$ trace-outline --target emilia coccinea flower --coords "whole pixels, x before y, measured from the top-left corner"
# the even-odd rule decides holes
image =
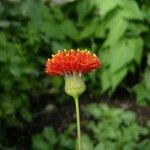
[[[85,89],[85,85],[81,75],[89,72],[102,66],[102,65],[98,57],[94,54],[89,51],[85,50],[81,50],[77,49],[79,50],[70,50],[58,51],[58,53],[54,55],[53,54],[51,59],[48,59],[46,66],[46,73],[49,75],[64,76],[65,80],[65,89],[66,93],[74,97],[78,97],[79,96],[83,93]]]
[[[81,49],[73,50],[74,49],[68,50],[64,49],[63,51],[58,51],[58,53],[54,55],[52,55],[52,58],[48,59],[46,66],[46,70],[45,71],[47,75],[62,76],[64,76],[65,82],[65,92],[69,95],[73,97],[75,101],[76,113],[77,122],[78,142],[78,150],[81,150],[81,145],[80,126],[80,117],[79,108],[78,97],[84,92],[86,88],[82,75],[91,71],[98,68],[102,67],[102,64],[98,57],[94,54],[89,51],[85,50],[79,50]]]

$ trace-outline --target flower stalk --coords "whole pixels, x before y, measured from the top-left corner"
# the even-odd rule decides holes
[[[81,140],[81,130],[80,117],[79,103],[79,101],[78,97],[76,97],[74,98],[75,102],[76,114],[77,128],[77,135],[78,147],[77,145],[78,149],[79,150],[81,150],[82,143]]]

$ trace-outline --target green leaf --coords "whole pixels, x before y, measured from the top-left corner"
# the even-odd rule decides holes
[[[142,8],[142,12],[144,19],[148,21],[148,23],[150,23],[150,19],[148,18],[150,18],[150,14],[149,3],[148,4],[143,6]],[[148,1],[147,0],[147,2],[148,2]]]
[[[147,56],[147,63],[149,67],[150,65],[150,53],[148,53]]]
[[[0,62],[6,62],[8,57],[7,51],[3,50],[0,50]]]
[[[141,61],[143,54],[143,42],[142,38],[138,37],[140,38],[134,38],[129,40],[128,43],[129,41],[131,46],[129,47],[133,47],[132,48],[134,51],[134,59],[137,64],[140,64],[141,62]]]
[[[14,76],[16,77],[20,77],[21,76],[21,72],[20,68],[18,64],[14,64],[10,66],[12,67],[9,68],[10,73]]]
[[[15,110],[13,103],[10,102],[10,100],[6,100],[8,101],[3,101],[5,102],[1,103],[1,110],[3,113],[4,114],[12,114],[16,111]]]
[[[143,106],[147,106],[145,105],[150,104],[150,90],[146,89],[143,83],[141,83],[137,84],[136,86],[134,86],[133,90],[135,91],[137,99],[138,104]]]
[[[131,42],[130,44],[129,40],[124,39],[122,40],[117,43],[110,49],[111,53],[110,62],[110,69],[111,73],[114,73],[115,72],[124,66],[131,62],[134,58],[134,49],[132,47]]]
[[[92,34],[93,36],[96,31],[97,25],[98,27],[97,20],[92,20],[94,21],[90,21],[90,23],[86,26],[85,27],[80,33],[80,37],[79,35],[80,40],[86,39],[87,38],[91,38],[92,36]]]
[[[56,53],[57,53],[58,50],[61,50],[65,48],[70,48],[71,50],[72,46],[72,43],[68,40],[66,41],[61,41],[63,42],[56,41],[52,41],[51,43],[53,52]]]
[[[4,32],[0,32],[0,47],[2,47],[2,48],[7,46],[7,41],[8,43],[7,38],[7,34]],[[0,55],[2,57],[4,55]],[[2,50],[1,49],[1,51],[2,51]],[[3,51],[4,51],[4,50],[3,49]]]
[[[43,135],[47,141],[53,145],[56,144],[57,140],[57,139],[54,129],[50,127],[45,127],[43,133]]]
[[[116,143],[108,141],[103,141],[99,143],[98,143],[95,148],[94,150],[116,150],[117,148],[117,147]]]
[[[52,145],[51,145],[42,138],[44,137],[40,134],[36,134],[38,135],[34,135],[32,138],[32,146],[33,150],[53,150]]]
[[[148,27],[145,25],[141,23],[136,23],[138,22],[134,23],[136,22],[129,22],[128,25],[128,32],[127,33],[128,35],[133,37],[134,36],[138,36],[142,33],[146,33],[148,31]]]
[[[109,57],[110,59],[110,53],[111,53],[109,49],[101,49],[103,50],[99,49],[99,58],[101,58],[102,63],[106,65],[103,67],[109,66],[110,62]]]
[[[67,20],[63,21],[63,23],[61,25],[62,32],[70,38],[76,41],[80,40],[79,39],[78,35],[78,31],[77,30],[74,22],[70,20]]]
[[[5,9],[4,4],[3,6],[1,2],[0,5],[0,16],[4,11]]]
[[[95,35],[94,33],[95,37],[101,38],[105,38],[106,34],[106,23],[103,19],[103,21],[99,23],[98,21],[96,28],[95,29]]]
[[[32,0],[33,1],[24,1],[21,6],[21,11],[22,15],[28,17],[33,20],[37,22],[38,21],[45,18],[49,15],[49,8],[45,5],[43,4],[41,0],[36,1]]]
[[[63,21],[64,17],[64,13],[62,11],[61,7],[56,7],[58,6],[54,7],[53,11],[54,15],[55,18],[61,21]]]
[[[114,74],[111,75],[111,79],[112,89],[115,90],[115,89],[120,83],[127,74],[127,69],[128,68],[124,67],[122,68],[114,73]]]
[[[100,118],[101,117],[101,113],[99,108],[98,105],[94,104],[89,104],[91,105],[87,105],[85,109],[85,111],[91,115],[96,118]]]
[[[134,0],[122,0],[124,1],[120,2],[120,6],[124,9],[122,9],[122,14],[125,18],[129,19],[133,19],[142,20],[143,18],[142,14],[139,7],[138,6],[137,2]]]
[[[135,149],[140,150],[149,150],[150,148],[150,143],[149,139],[146,139],[140,143],[137,145],[136,144],[137,148]]]
[[[89,136],[88,136],[85,134],[83,134],[82,137],[82,150],[93,150],[94,146],[93,148],[93,143]]]
[[[109,68],[104,68],[101,74],[102,90],[104,92],[110,88],[111,86],[111,80],[110,79],[111,75],[110,77],[110,72]]]
[[[113,9],[116,8],[119,3],[120,0],[95,0],[96,7],[98,8],[101,16],[104,17]]]
[[[144,81],[146,89],[149,89],[150,91],[150,67],[149,69],[147,68],[144,75]]]
[[[83,21],[84,18],[89,14],[93,7],[91,0],[84,0],[80,1],[77,5],[77,11],[79,20]]]
[[[128,27],[128,23],[122,16],[118,15],[115,17],[110,21],[108,25],[109,31],[108,37],[107,38],[104,44],[105,45],[112,45],[120,39],[124,34]]]
[[[28,109],[26,107],[22,107],[20,110],[21,115],[23,118],[24,119],[29,122],[32,122],[32,116]]]
[[[0,28],[8,28],[10,26],[10,22],[6,20],[0,20]]]
[[[72,139],[68,136],[70,135],[64,134],[60,134],[59,140],[60,142],[61,147],[62,147],[66,148],[64,150],[68,148],[70,149],[74,149],[75,145],[75,140]]]
[[[57,89],[59,89],[62,84],[62,79],[57,77],[54,77],[52,81],[51,79],[51,84]]]
[[[39,28],[42,33],[44,33],[45,39],[47,37],[49,41],[49,38],[61,40],[63,40],[65,37],[61,28],[61,25],[60,25],[53,20],[49,20],[51,21],[49,23],[48,21],[44,23],[42,21],[42,24],[40,28]]]

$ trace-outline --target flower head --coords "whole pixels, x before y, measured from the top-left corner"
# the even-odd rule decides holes
[[[68,75],[79,74],[83,74],[89,72],[102,66],[102,65],[98,57],[94,54],[89,51],[85,50],[81,50],[77,49],[79,50],[70,50],[58,51],[58,53],[54,55],[53,54],[51,59],[48,59],[46,66],[46,73],[49,75]]]

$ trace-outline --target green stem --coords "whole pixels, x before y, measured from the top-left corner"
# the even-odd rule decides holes
[[[77,125],[77,129],[78,143],[78,150],[81,150],[81,133],[80,120],[80,116],[79,105],[79,101],[77,96],[75,99],[74,97],[75,101],[76,115]]]

